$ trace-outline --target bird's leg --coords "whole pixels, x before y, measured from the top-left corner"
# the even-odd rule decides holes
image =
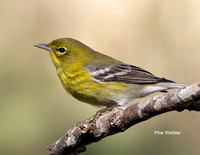
[[[100,117],[98,116],[102,116],[102,115],[107,113],[111,111],[115,108],[119,106],[120,105],[112,105],[114,106],[110,106],[105,108],[98,111],[97,111],[95,115],[92,115],[94,116],[86,121],[89,123],[94,122]]]
[[[101,116],[111,111],[115,108],[119,106],[120,105],[112,105],[114,106],[107,107],[98,111],[97,111],[95,115],[93,115],[93,117],[88,119],[85,121],[77,123],[78,124],[74,126],[71,130],[74,130],[72,129],[77,127],[75,126],[79,126],[82,132],[85,133],[89,131],[91,127],[94,127],[97,119]],[[89,125],[84,125],[86,123],[90,125],[88,126]]]
[[[99,113],[97,112],[104,113],[111,111],[115,108],[119,106],[120,105],[112,105],[114,106],[109,106],[105,108],[98,111],[96,112]]]

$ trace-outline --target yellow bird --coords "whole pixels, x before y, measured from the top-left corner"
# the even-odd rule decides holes
[[[69,38],[60,38],[62,39],[57,39],[48,44],[35,44],[35,46],[44,49],[48,51],[53,62],[57,70],[57,73],[60,79],[63,86],[67,92],[77,99],[83,102],[98,106],[104,106],[109,107],[114,106],[123,105],[137,98],[143,97],[156,92],[164,92],[169,89],[175,88],[179,88],[185,86],[184,84],[179,84],[172,81],[164,78],[160,78],[155,76],[149,72],[141,68],[131,65],[124,63],[94,50],[77,40]]]

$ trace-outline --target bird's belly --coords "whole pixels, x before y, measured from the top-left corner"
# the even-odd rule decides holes
[[[123,105],[133,100],[133,99],[139,97],[133,92],[137,92],[135,87],[137,87],[134,85],[122,83],[110,82],[106,82],[100,83],[94,82],[87,85],[81,86],[77,86],[77,89],[74,90],[70,92],[70,94],[79,100],[93,105],[100,106],[110,106],[118,104],[119,105]],[[139,84],[138,87],[139,89]]]
[[[135,98],[139,97],[137,93],[135,92],[141,92],[139,91],[143,88],[142,87],[141,85],[133,84],[129,84],[117,82],[101,82],[93,81],[93,77],[89,78],[89,74],[88,76],[87,73],[83,72],[80,74],[75,73],[70,77],[68,76],[60,70],[57,70],[58,74],[63,85],[63,86],[67,92],[77,99],[83,102],[98,106],[110,106],[118,104],[119,105],[123,105],[131,101]],[[82,74],[86,74],[86,76],[84,75]]]

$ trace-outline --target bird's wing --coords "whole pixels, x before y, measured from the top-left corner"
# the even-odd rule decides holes
[[[161,82],[174,82],[164,78],[160,78],[155,76],[149,72],[142,69],[138,67],[122,63],[121,64],[117,64],[111,67],[88,67],[88,66],[86,67],[90,72],[94,79],[94,80],[102,82],[119,82],[137,84],[151,84]]]

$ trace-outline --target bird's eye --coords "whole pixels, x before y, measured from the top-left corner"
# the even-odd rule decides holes
[[[62,47],[57,50],[61,53],[63,53],[67,50],[66,49]]]

